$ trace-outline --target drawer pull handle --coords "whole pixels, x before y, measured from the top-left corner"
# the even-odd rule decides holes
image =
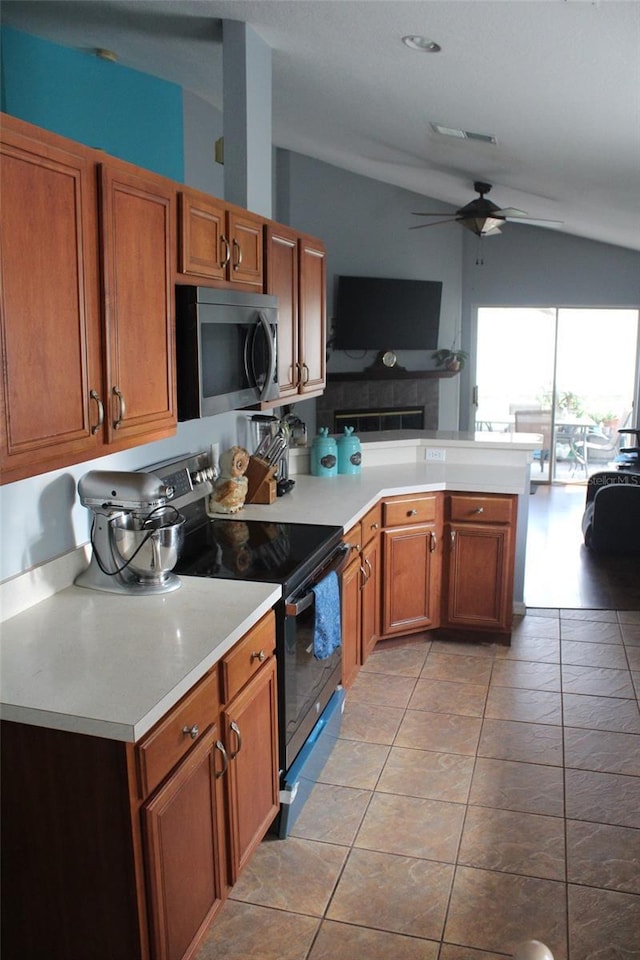
[[[359,544],[352,544],[351,547],[351,551],[358,552],[361,550],[361,545]]]
[[[235,721],[231,721],[230,728],[235,734],[237,739],[237,749],[229,754],[232,761],[239,753],[242,748],[242,739],[239,727]]]
[[[374,531],[379,529],[379,524],[378,522],[374,522],[371,526],[371,528],[370,529]]]
[[[364,566],[360,565],[360,572],[362,576],[362,580],[359,589],[362,591],[368,580],[368,576]]]
[[[476,508],[472,511],[472,512],[476,514],[480,514],[484,513],[484,507],[480,506]]]
[[[183,728],[183,734],[187,735],[188,734],[193,741],[198,737],[200,732],[197,724],[190,727],[186,724]]]
[[[260,651],[253,651],[250,658],[252,663],[254,660],[258,660],[261,663],[265,661],[266,657],[265,651],[261,649]]]
[[[435,552],[437,545],[437,536],[435,532],[431,531],[430,534],[430,552]]]
[[[223,759],[223,766],[221,770],[215,774],[216,779],[220,779],[226,772],[228,767],[229,760],[227,752],[223,744],[220,740],[216,740],[215,747],[221,752]]]
[[[450,534],[451,550],[455,549],[456,537],[456,532],[451,530]]]
[[[413,516],[417,515],[418,511],[414,508],[408,511],[407,512],[407,516]]]

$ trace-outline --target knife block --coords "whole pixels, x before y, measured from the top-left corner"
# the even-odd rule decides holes
[[[251,455],[245,474],[248,481],[248,488],[245,503],[269,504],[275,501],[277,494],[277,487],[274,475],[276,471],[277,465],[269,465],[259,458]]]

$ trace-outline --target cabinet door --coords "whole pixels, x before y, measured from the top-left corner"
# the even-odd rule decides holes
[[[2,373],[0,448],[3,483],[95,456],[103,437],[99,419],[103,401],[100,356],[100,320],[98,307],[96,197],[93,160],[78,146],[70,143],[67,151],[62,140],[44,133],[40,141],[27,136],[30,126],[3,116],[2,135],[0,244],[2,252],[0,297]]]
[[[276,659],[271,657],[253,678],[225,709],[222,715],[224,738],[229,761],[225,776],[228,802],[229,880],[234,884],[257,844],[261,841],[279,809],[276,683]]]
[[[189,275],[223,281],[226,277],[227,264],[230,260],[230,246],[225,231],[226,210],[223,204],[196,192],[184,191],[179,194],[179,257],[178,266],[179,272]]]
[[[279,395],[281,399],[297,395],[299,376],[298,362],[299,348],[298,324],[298,241],[295,233],[277,225],[268,225],[266,229],[265,274],[265,292],[279,297],[277,346],[278,350],[278,367]]]
[[[342,682],[345,687],[349,687],[353,683],[362,662],[361,645],[361,587],[363,578],[360,555],[358,554],[349,564],[341,575],[342,636]]]
[[[366,578],[362,586],[361,607],[362,625],[361,629],[362,641],[362,662],[364,663],[371,652],[380,636],[381,559],[380,536],[378,535],[363,548],[362,555],[362,563]]]
[[[144,807],[142,813],[145,832],[151,926],[152,957],[156,960],[180,960],[203,931],[222,901],[223,887],[221,878],[222,852],[219,844],[218,817],[214,767],[216,728],[212,727],[164,785]]]
[[[438,626],[439,617],[440,565],[435,523],[386,530],[383,534],[384,554],[384,589],[382,635],[405,633]]]
[[[169,183],[151,175],[143,176],[119,166],[108,164],[100,166],[102,251],[107,357],[106,369],[109,397],[108,440],[117,444],[120,440],[149,441],[174,434],[177,425],[175,374],[173,264],[175,213],[175,195]]]
[[[511,527],[487,524],[457,524],[451,523],[445,535],[448,540],[447,622],[452,626],[494,629],[502,631],[510,629],[512,616],[512,597],[513,549]]]
[[[231,258],[228,278],[231,282],[253,287],[258,292],[262,292],[263,286],[263,219],[248,212],[231,210],[227,213],[229,237],[231,245]]]
[[[324,389],[326,381],[326,259],[324,245],[305,236],[300,241],[300,344],[301,381],[300,394],[320,392]]]

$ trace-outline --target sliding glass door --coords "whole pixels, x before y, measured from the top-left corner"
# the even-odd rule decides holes
[[[638,311],[618,309],[521,308],[483,307],[478,309],[476,359],[475,418],[477,430],[514,431],[540,434],[542,438],[532,469],[532,481],[578,482],[615,459],[619,448],[619,429],[633,424],[633,400],[637,390],[638,364]]]

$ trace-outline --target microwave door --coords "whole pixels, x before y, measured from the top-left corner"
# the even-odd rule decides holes
[[[257,321],[248,332],[245,342],[244,360],[246,377],[249,383],[257,387],[260,392],[260,400],[266,400],[274,399],[277,394],[274,391],[276,372],[276,359],[275,339],[272,329],[264,313],[259,311],[257,315]]]

